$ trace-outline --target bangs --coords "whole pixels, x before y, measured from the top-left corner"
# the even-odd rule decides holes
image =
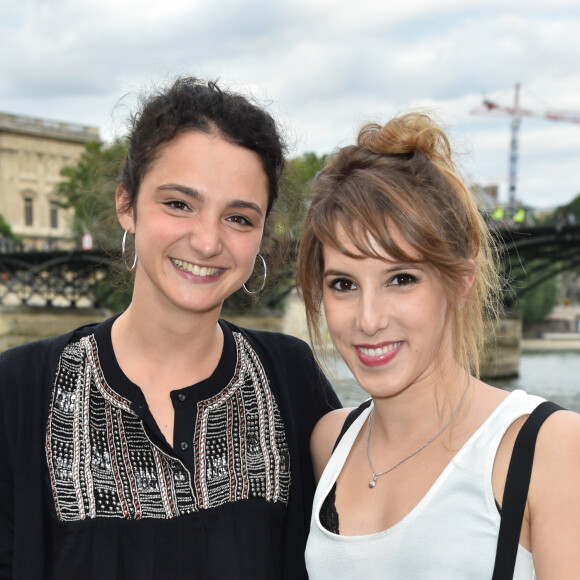
[[[326,207],[317,209],[324,219],[315,219],[311,225],[312,232],[321,244],[332,248],[353,259],[373,258],[385,261],[385,254],[394,261],[409,263],[423,263],[427,260],[411,233],[399,226],[398,221],[392,216],[398,212],[385,207],[383,203],[375,203],[370,206],[357,203],[356,196],[348,195],[326,200]],[[384,200],[383,196],[377,195],[373,199]],[[408,223],[408,218],[404,218],[401,223]]]

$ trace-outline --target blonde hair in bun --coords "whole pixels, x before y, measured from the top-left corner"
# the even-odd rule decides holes
[[[393,119],[383,126],[377,123],[368,123],[360,129],[357,140],[357,145],[377,154],[386,155],[397,155],[418,152],[431,159],[438,157],[445,159],[451,158],[451,149],[446,135],[440,128],[434,125],[432,119],[425,113],[410,113]]]

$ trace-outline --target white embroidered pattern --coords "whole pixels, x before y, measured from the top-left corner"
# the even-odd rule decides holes
[[[89,518],[111,517],[129,519],[156,518],[172,518],[248,498],[262,498],[268,501],[288,503],[290,483],[290,460],[284,425],[260,360],[247,340],[240,333],[234,333],[237,355],[235,374],[229,384],[213,397],[198,403],[196,424],[191,448],[195,458],[193,474],[189,472],[179,459],[163,451],[149,439],[141,419],[133,412],[129,401],[117,394],[106,382],[99,362],[97,344],[93,335],[67,346],[60,357],[50,404],[46,436],[46,453],[57,516],[63,521],[74,521]]]

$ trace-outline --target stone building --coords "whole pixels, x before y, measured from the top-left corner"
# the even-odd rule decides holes
[[[41,250],[50,248],[69,249],[74,246],[71,229],[71,212],[57,206],[59,199],[54,193],[54,187],[61,180],[60,171],[62,167],[76,164],[86,143],[100,140],[98,128],[93,127],[0,113],[0,212],[15,234],[21,238],[25,248]]]

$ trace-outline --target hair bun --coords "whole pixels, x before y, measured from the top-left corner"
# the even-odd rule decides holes
[[[394,118],[384,125],[376,123],[369,123],[362,127],[358,135],[357,142],[358,146],[380,155],[407,155],[420,152],[432,161],[439,160],[448,165],[451,158],[451,149],[447,138],[443,132],[428,115],[421,113],[409,113]]]

